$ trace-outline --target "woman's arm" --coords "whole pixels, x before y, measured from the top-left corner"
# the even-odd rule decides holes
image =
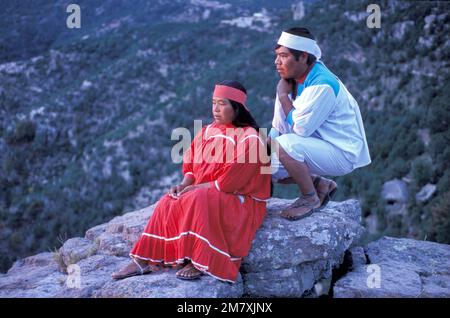
[[[194,183],[195,179],[192,174],[185,174],[183,179],[181,183],[173,186],[169,189],[168,194],[172,196],[173,197],[178,197],[183,190],[187,187],[192,185]]]
[[[178,192],[178,197],[187,192],[195,189],[202,188],[209,188],[211,187],[209,181],[208,183],[204,183],[193,185],[186,186],[182,191]]]
[[[193,163],[195,155],[195,148],[197,144],[201,145],[202,136],[206,127],[205,125],[200,132],[198,132],[194,139],[189,148],[185,153],[183,157],[182,171],[183,175],[183,179],[181,183],[173,186],[170,188],[168,194],[172,197],[177,199],[184,189],[191,186],[195,183],[195,179]]]

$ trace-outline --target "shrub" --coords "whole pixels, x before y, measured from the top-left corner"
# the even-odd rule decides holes
[[[412,173],[413,179],[417,186],[422,186],[431,181],[434,173],[432,163],[430,159],[426,158],[417,158],[413,161],[412,166]]]
[[[22,143],[28,143],[33,141],[35,137],[36,133],[36,127],[35,123],[29,120],[25,120],[18,122],[15,128],[12,132],[7,133],[6,138],[6,142],[11,145]]]
[[[436,204],[431,207],[432,225],[433,233],[433,238],[438,242],[443,243],[450,244],[450,191],[443,194],[437,204]]]

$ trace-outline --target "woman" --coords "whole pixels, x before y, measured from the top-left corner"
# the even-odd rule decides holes
[[[182,183],[172,187],[169,191],[158,203],[141,237],[130,252],[132,262],[120,271],[113,274],[113,278],[118,279],[153,272],[158,264],[170,265],[185,264],[175,275],[181,279],[195,279],[206,273],[222,281],[235,283],[242,259],[247,255],[256,232],[263,222],[266,210],[266,201],[270,196],[270,174],[260,172],[265,168],[269,168],[270,162],[263,164],[259,153],[266,154],[266,146],[258,132],[259,128],[246,106],[246,90],[240,83],[233,81],[225,81],[215,86],[212,103],[213,123],[204,127],[195,137],[188,151],[184,154],[182,171],[184,176]]]

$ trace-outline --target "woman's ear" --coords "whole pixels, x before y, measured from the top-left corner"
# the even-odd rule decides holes
[[[235,110],[234,108],[234,116],[233,120],[234,122],[237,118],[239,114],[239,108],[238,106]]]

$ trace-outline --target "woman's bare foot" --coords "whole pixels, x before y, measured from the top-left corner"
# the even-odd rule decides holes
[[[192,263],[190,263],[176,273],[177,278],[183,279],[186,280],[193,280],[198,278],[203,275],[203,273],[197,269],[196,269]]]

